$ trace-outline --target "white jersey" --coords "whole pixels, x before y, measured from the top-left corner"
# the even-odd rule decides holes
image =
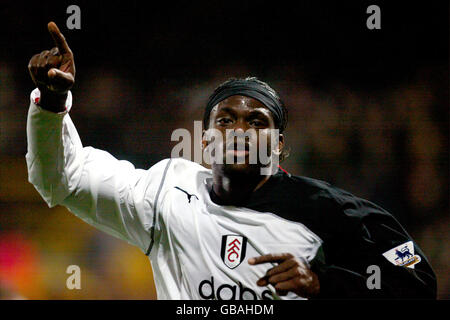
[[[248,264],[248,258],[271,253],[289,252],[307,261],[314,258],[322,240],[302,224],[286,220],[270,212],[261,212],[241,207],[218,205],[211,200],[206,182],[212,177],[211,171],[196,163],[182,159],[167,159],[159,162],[147,170],[137,169],[129,162],[118,160],[108,153],[91,147],[83,147],[75,127],[68,113],[72,100],[70,92],[67,102],[67,112],[53,113],[40,108],[35,102],[40,92],[36,89],[32,94],[27,126],[28,150],[26,157],[30,180],[49,206],[63,205],[81,219],[99,229],[139,247],[151,259],[158,299],[302,299],[293,293],[277,298],[273,286],[259,287],[255,284],[273,264],[265,264],[253,266]]]

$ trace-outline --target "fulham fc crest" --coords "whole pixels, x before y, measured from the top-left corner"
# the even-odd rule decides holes
[[[235,268],[244,260],[246,252],[247,238],[243,236],[235,235],[225,235],[222,237],[221,252],[221,257],[226,266],[233,270]]]

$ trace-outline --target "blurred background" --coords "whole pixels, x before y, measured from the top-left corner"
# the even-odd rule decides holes
[[[35,89],[26,69],[31,56],[54,46],[46,28],[49,20],[57,23],[74,52],[77,71],[71,115],[84,144],[108,151],[117,158],[131,161],[139,168],[146,168],[169,155],[176,142],[170,142],[171,132],[179,127],[193,131],[193,120],[201,120],[206,99],[216,86],[231,77],[257,76],[278,91],[290,111],[286,138],[292,154],[281,166],[292,173],[325,180],[382,206],[395,216],[425,252],[438,277],[438,298],[450,299],[449,196],[449,99],[448,4],[431,2],[418,6],[409,2],[356,1],[348,2],[300,1],[296,4],[279,2],[213,2],[185,1],[164,6],[135,1],[48,1],[44,3],[7,0],[0,5],[0,299],[156,299],[150,262],[138,249],[96,230],[73,216],[63,207],[49,208],[27,180],[26,163],[26,119],[30,92]],[[82,290],[68,290],[66,286],[68,265],[77,265],[81,268]],[[75,3],[81,8],[81,30],[68,30],[66,8]],[[381,30],[367,30],[367,6],[377,4],[381,9]]]

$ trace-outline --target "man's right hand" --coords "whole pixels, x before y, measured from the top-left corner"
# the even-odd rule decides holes
[[[47,50],[33,56],[28,64],[28,68],[32,79],[41,92],[40,105],[45,109],[56,112],[60,112],[65,110],[65,102],[67,97],[67,93],[73,85],[75,81],[75,67],[73,54],[64,37],[54,22],[48,23],[48,29],[57,47]]]

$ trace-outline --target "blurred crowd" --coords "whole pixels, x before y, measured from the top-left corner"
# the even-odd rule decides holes
[[[376,203],[388,210],[399,220],[427,255],[438,277],[439,298],[450,299],[450,279],[447,268],[450,264],[448,199],[449,189],[448,145],[449,141],[447,72],[438,66],[419,69],[415,75],[400,85],[374,89],[347,87],[339,82],[321,88],[313,85],[301,73],[286,66],[276,66],[262,74],[256,74],[249,66],[236,64],[199,75],[187,75],[181,79],[162,78],[157,85],[137,84],[119,71],[100,67],[80,70],[73,90],[74,102],[71,115],[85,146],[92,146],[108,151],[117,158],[131,161],[139,168],[148,168],[157,161],[170,156],[170,152],[175,143],[170,141],[172,130],[185,128],[193,132],[193,120],[201,120],[206,99],[216,86],[230,77],[257,76],[278,91],[289,111],[286,142],[291,154],[281,165],[289,172],[326,181]],[[0,299],[156,299],[150,262],[138,249],[96,230],[73,216],[63,207],[48,208],[27,180],[25,157],[26,151],[26,118],[32,84],[17,80],[14,75],[25,70],[11,69],[0,61]],[[70,290],[66,288],[68,265],[79,265],[82,275],[82,290]]]

